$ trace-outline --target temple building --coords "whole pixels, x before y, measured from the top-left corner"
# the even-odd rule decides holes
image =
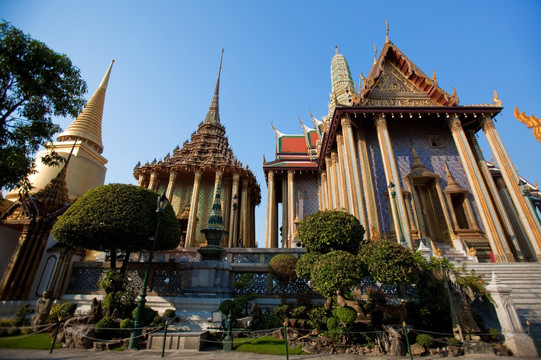
[[[159,192],[165,192],[177,215],[182,232],[181,247],[200,247],[205,245],[206,239],[201,231],[206,227],[217,189],[219,189],[224,222],[223,226],[227,233],[223,239],[222,247],[255,247],[255,206],[261,202],[260,188],[253,173],[236,158],[229,145],[224,126],[220,123],[219,108],[219,91],[221,68],[223,56],[223,50],[218,76],[212,101],[205,119],[199,125],[197,131],[193,132],[190,139],[185,141],[182,147],[177,146],[171,154],[167,154],[162,160],[144,164],[137,163],[133,173],[139,185]]]
[[[296,229],[297,222],[317,210],[342,209],[357,217],[366,230],[368,239],[391,238],[414,250],[423,245],[438,254],[459,250],[471,258],[477,256],[479,261],[509,262],[541,260],[541,224],[538,217],[541,206],[539,188],[519,176],[494,125],[494,119],[503,109],[495,91],[492,104],[460,105],[456,90],[450,94],[438,86],[436,74],[429,78],[390,40],[387,33],[386,41],[380,53],[374,52],[374,62],[366,77],[362,74],[358,90],[353,81],[347,61],[337,50],[331,62],[332,91],[328,114],[320,120],[312,116],[313,128],[301,123],[302,134],[283,134],[273,126],[276,136],[276,154],[274,160],[263,164],[268,190],[266,237],[265,247],[298,247]],[[481,133],[485,135],[494,160],[486,162],[475,136]]]
[[[5,195],[9,205],[0,216],[0,237],[3,251],[0,255],[0,271],[3,275],[0,284],[0,300],[32,299],[40,297],[43,291],[48,291],[50,295],[59,298],[68,282],[71,263],[84,259],[84,251],[76,250],[57,242],[50,232],[58,216],[62,214],[76,198],[83,195],[86,191],[104,184],[107,160],[101,155],[103,148],[101,133],[102,118],[106,91],[113,63],[112,61],[101,83],[79,116],[57,137],[57,141],[53,143],[55,151],[66,158],[66,162],[61,166],[51,167],[42,164],[40,160],[45,151],[38,152],[36,159],[36,173],[29,178],[33,188],[28,194],[20,194],[15,190]]]

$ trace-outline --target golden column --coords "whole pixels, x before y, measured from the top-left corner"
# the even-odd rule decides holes
[[[341,195],[340,186],[340,180],[338,166],[338,156],[335,150],[331,154],[331,162],[332,166],[331,168],[331,172],[333,179],[333,193],[336,205],[334,208],[339,211],[344,205],[343,199]]]
[[[242,180],[241,195],[240,220],[240,224],[239,226],[241,231],[240,234],[240,239],[242,239],[242,247],[249,247],[248,230],[248,224],[249,220],[247,215],[248,205],[248,182],[247,178]]]
[[[138,186],[143,187],[145,182],[146,182],[146,174],[142,173],[139,174],[138,182]]]
[[[158,175],[156,171],[152,171],[151,174],[149,183],[148,188],[150,190],[156,191],[156,187],[158,186]]]
[[[493,200],[503,226],[509,235],[509,239],[512,243],[516,251],[518,258],[522,260],[524,257],[514,229],[506,209],[501,198],[500,194],[484,158],[481,150],[473,131],[470,131],[466,133],[473,153],[476,158],[477,162],[489,191],[490,191]]]
[[[541,226],[536,218],[535,211],[532,207],[530,202],[526,200],[518,186],[520,180],[509,156],[502,142],[491,118],[485,115],[482,123],[482,127],[489,145],[496,161],[500,169],[502,177],[520,218],[523,220],[521,222],[527,234],[535,249],[537,259],[541,260]]]
[[[513,256],[510,252],[505,241],[500,240],[506,238],[497,216],[496,210],[493,205],[480,172],[476,164],[475,158],[466,137],[459,118],[457,114],[453,114],[448,120],[448,123],[463,166],[475,200],[478,207],[480,216],[484,226],[485,232],[494,254],[496,262],[514,262]]]
[[[218,188],[218,184],[222,183],[221,182],[222,176],[223,174],[221,170],[217,170],[215,174],[215,181],[213,193],[213,200],[216,196],[216,193]]]
[[[196,246],[195,241],[195,231],[197,224],[198,216],[199,194],[199,190],[202,173],[200,170],[196,170],[194,174],[194,183],[192,193],[188,222],[186,234],[186,242],[185,240],[186,247],[191,247]]]
[[[325,172],[322,172],[320,176],[321,176],[321,184],[320,191],[321,197],[320,208],[323,210],[328,210],[329,208],[328,197],[328,193],[327,176]]]
[[[230,223],[229,232],[229,239],[228,244],[233,244],[233,247],[237,247],[238,231],[238,225],[237,227],[238,219],[239,215],[240,217],[238,206],[238,192],[240,175],[237,173],[233,173],[233,180],[231,190],[231,203],[230,218],[229,225]]]
[[[366,210],[368,225],[366,231],[367,238],[371,238],[380,232],[377,211],[375,196],[375,191],[373,185],[367,147],[366,144],[366,139],[364,129],[361,122],[357,130],[357,142],[358,154],[362,176],[362,186]]]
[[[384,114],[378,114],[375,118],[379,145],[381,153],[387,184],[394,183],[395,185],[394,191],[396,191],[395,202],[392,198],[390,201],[391,211],[394,222],[395,229],[401,231],[396,231],[397,242],[400,242],[401,235],[405,238],[404,239],[411,249],[413,249],[413,245],[411,239],[409,227],[402,189],[401,182],[396,164],[393,150]]]
[[[169,179],[167,188],[166,192],[166,196],[169,202],[170,202],[171,204],[173,195],[176,179],[178,175],[179,174],[175,171],[171,171],[169,175]]]
[[[288,220],[289,219],[288,214],[288,185],[287,180],[282,172],[282,230],[282,246],[283,248],[287,247],[287,242],[289,229]]]
[[[291,242],[293,239],[295,228],[294,219],[295,221],[295,204],[294,181],[294,170],[288,170],[287,176],[288,198],[288,237],[287,248],[291,247]]]
[[[342,135],[337,135],[336,138],[337,144],[338,156],[336,165],[339,170],[340,185],[343,204],[344,209],[350,214],[354,214],[352,203],[352,199],[351,188],[352,185],[349,181],[349,169],[348,169],[344,153],[344,141]]]
[[[353,198],[353,204],[354,214],[359,220],[365,229],[367,226],[366,215],[364,209],[361,192],[362,188],[359,169],[358,165],[354,140],[354,135],[352,129],[351,121],[349,117],[343,117],[341,120],[342,130],[345,143],[345,149],[347,164],[347,168],[350,169],[349,174],[350,179],[349,182],[351,187],[350,192],[352,192]]]
[[[274,248],[278,247],[277,224],[277,211],[276,192],[274,178],[274,171],[268,171],[268,186],[267,209],[267,220],[266,239],[265,248]]]
[[[328,209],[336,209],[338,206],[336,199],[336,194],[334,193],[335,185],[334,187],[335,180],[333,175],[332,166],[332,161],[330,157],[326,155],[325,159],[327,176],[327,195]]]

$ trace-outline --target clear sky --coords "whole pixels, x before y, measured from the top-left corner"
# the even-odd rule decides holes
[[[217,75],[221,49],[225,47],[220,88],[220,118],[226,129],[230,144],[238,159],[254,171],[262,189],[262,203],[256,210],[256,241],[263,247],[265,239],[266,186],[262,169],[262,158],[274,160],[275,138],[270,123],[283,133],[302,133],[297,117],[311,127],[308,109],[319,119],[327,113],[331,85],[330,64],[336,44],[348,61],[354,80],[358,82],[360,71],[366,76],[373,62],[373,42],[380,51],[385,41],[385,18],[390,22],[390,40],[430,77],[435,70],[440,87],[450,93],[455,86],[461,105],[491,103],[493,90],[497,90],[504,107],[496,122],[496,127],[520,175],[534,183],[541,179],[541,143],[536,142],[531,130],[514,118],[513,109],[517,106],[529,115],[541,116],[541,1],[510,1],[296,1],[217,1],[5,0],[0,2],[0,17],[61,53],[66,53],[80,70],[89,87],[88,99],[97,88],[111,60],[115,60],[106,97],[103,121],[104,156],[108,159],[106,183],[136,183],[131,172],[138,161],[144,162],[162,158],[190,137],[205,116],[211,101]],[[478,135],[486,158],[490,160],[491,154],[483,135]],[[64,130],[74,119],[58,119]]]

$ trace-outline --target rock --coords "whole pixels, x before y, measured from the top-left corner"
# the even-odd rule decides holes
[[[457,357],[463,355],[464,353],[463,349],[461,347],[453,345],[449,345],[447,348],[450,356]]]
[[[472,354],[477,354],[494,355],[494,351],[492,345],[488,343],[480,341],[479,342],[473,341],[465,341],[463,344],[464,353],[467,355]]]
[[[416,344],[411,345],[411,354],[414,356],[422,356],[425,352],[425,348],[422,346],[416,343]]]
[[[94,345],[91,339],[96,337],[94,330],[94,325],[75,325],[71,326],[65,326],[62,334],[62,338],[64,343],[64,347],[68,348],[89,349],[93,348]]]

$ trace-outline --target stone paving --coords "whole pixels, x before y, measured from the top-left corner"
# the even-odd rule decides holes
[[[51,355],[48,350],[44,350],[0,349],[0,359],[11,359],[15,360],[22,359],[47,360],[51,359],[74,360],[82,359],[105,360],[136,359],[161,359],[161,352],[143,350],[135,351],[131,350],[119,351],[107,351],[64,349],[55,349]],[[164,358],[169,359],[218,360],[272,360],[285,359],[285,356],[256,354],[252,353],[234,352],[226,353],[220,350],[214,351],[189,352],[185,351],[166,351]],[[297,355],[289,356],[289,359],[296,360],[315,360],[319,359],[324,360],[340,360],[381,359],[388,360],[409,359],[409,356],[398,357],[386,356],[371,356],[349,355],[340,354],[338,355],[318,355],[311,354],[307,355]],[[503,360],[506,359],[520,359],[517,357],[498,357],[495,355],[469,355],[457,357],[457,359],[480,360],[499,358]],[[440,359],[442,356],[427,356],[416,358],[421,360]],[[522,360],[528,360],[539,359],[539,356],[534,358],[519,358]]]

